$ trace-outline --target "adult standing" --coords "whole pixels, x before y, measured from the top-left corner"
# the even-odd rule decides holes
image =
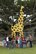
[[[12,40],[12,47],[15,48],[15,37],[13,35]]]
[[[30,43],[30,47],[32,47],[32,35],[29,35]]]
[[[16,37],[16,46],[18,49],[18,34]]]
[[[7,47],[9,47],[9,37],[7,35],[6,39]]]

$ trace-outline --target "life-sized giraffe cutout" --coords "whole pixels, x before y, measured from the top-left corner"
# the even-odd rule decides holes
[[[25,7],[21,6],[20,13],[20,15],[18,19],[18,23],[13,26],[11,24],[12,36],[14,36],[12,35],[16,36],[16,32],[19,32],[20,35],[23,35],[23,30],[24,24],[23,26],[24,15],[23,17],[24,13],[22,9]]]

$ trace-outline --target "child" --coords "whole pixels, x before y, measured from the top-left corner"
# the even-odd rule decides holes
[[[27,47],[26,46],[26,38],[24,36],[23,44],[23,48]]]

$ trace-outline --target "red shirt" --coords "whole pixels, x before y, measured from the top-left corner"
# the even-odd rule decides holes
[[[21,37],[22,41],[22,44],[24,44],[24,37]]]

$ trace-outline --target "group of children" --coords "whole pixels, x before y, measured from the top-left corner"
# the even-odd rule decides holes
[[[7,36],[7,37],[4,38],[3,42],[3,46],[8,47],[12,46],[11,47],[13,48],[18,47],[16,48],[21,48],[32,47],[32,36],[31,35],[27,38],[23,36],[22,37],[18,36],[14,37],[14,35],[12,38]]]

